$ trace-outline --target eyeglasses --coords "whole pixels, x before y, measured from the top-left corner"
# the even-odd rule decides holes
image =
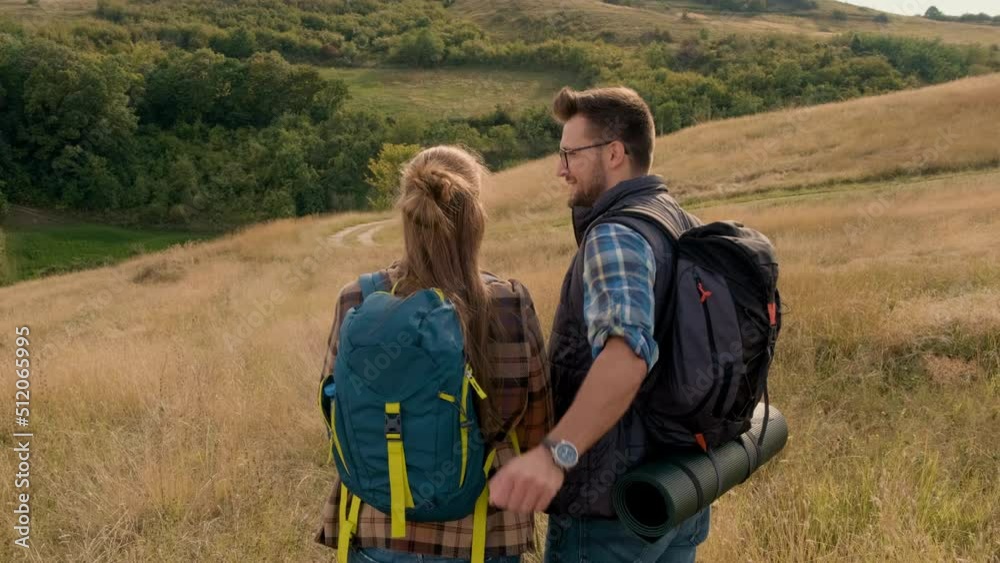
[[[559,153],[565,168],[569,169],[569,155],[588,149],[601,147],[612,143],[616,141],[614,140],[604,142],[581,147],[565,149],[560,147]],[[624,149],[625,154],[629,154],[627,146]]]

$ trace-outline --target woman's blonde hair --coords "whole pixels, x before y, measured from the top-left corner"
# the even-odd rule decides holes
[[[404,166],[397,205],[402,215],[405,251],[402,262],[403,272],[397,291],[408,293],[419,289],[433,287],[440,288],[456,307],[463,329],[466,353],[477,379],[489,392],[493,387],[492,382],[494,371],[489,357],[488,346],[491,328],[494,320],[489,289],[480,274],[479,253],[484,236],[486,213],[480,197],[480,191],[489,173],[478,156],[458,146],[436,146],[421,151]],[[498,430],[494,412],[486,400],[479,409],[481,424],[488,436]]]

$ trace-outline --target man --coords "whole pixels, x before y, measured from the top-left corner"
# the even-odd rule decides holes
[[[618,87],[576,92],[565,87],[554,99],[553,113],[563,125],[558,174],[569,185],[574,230],[579,247],[564,281],[550,340],[550,363],[556,415],[560,420],[544,443],[499,470],[490,483],[492,504],[516,511],[545,511],[550,515],[545,560],[549,563],[634,561],[658,555],[647,550],[648,544],[628,531],[616,517],[610,500],[615,479],[643,461],[648,448],[646,434],[634,402],[647,375],[657,362],[660,352],[653,334],[666,312],[673,275],[673,242],[653,227],[622,219],[620,211],[640,208],[658,214],[682,231],[702,223],[682,210],[668,194],[661,177],[649,175],[656,131],[650,109],[634,90]],[[707,537],[710,515],[708,507],[682,523],[657,562],[694,561],[696,547]]]

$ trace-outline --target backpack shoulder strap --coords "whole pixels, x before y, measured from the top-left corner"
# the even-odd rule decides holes
[[[386,283],[388,279],[383,272],[372,272],[364,274],[359,277],[359,282],[362,293],[362,299],[366,299],[370,295],[380,290]]]
[[[702,224],[701,220],[685,211],[675,199],[664,192],[651,197],[644,197],[630,203],[623,207],[612,210],[600,218],[595,223],[608,222],[623,222],[622,218],[634,218],[656,226],[673,242],[679,241],[685,232]]]
[[[652,335],[660,350],[660,358],[670,358],[673,353],[672,335],[674,314],[677,306],[675,293],[677,271],[680,254],[680,244],[683,228],[658,214],[641,209],[628,208],[611,213],[599,219],[590,228],[602,223],[613,223],[623,225],[636,231],[648,242],[654,253],[661,251],[670,251],[670,258],[662,266],[670,270],[657,269],[656,276],[657,282],[654,286],[655,318]],[[654,366],[655,374],[645,380],[640,389],[640,393],[646,393],[660,381],[664,379],[665,366],[669,363],[660,361]]]
[[[488,480],[486,485],[477,500],[473,514],[472,558],[470,563],[485,563],[485,556],[487,521],[487,511],[489,500],[489,488]],[[521,452],[515,424],[506,432],[505,436],[511,443],[515,456],[520,456]],[[491,470],[497,449],[493,447],[487,455],[483,466],[489,480]]]
[[[630,227],[642,233],[643,229],[637,227],[636,223],[652,225],[658,228],[672,243],[676,243],[681,237],[683,233],[683,229],[679,226],[659,215],[642,209],[630,209],[626,208],[612,213],[601,219],[594,224],[609,223],[619,223]]]

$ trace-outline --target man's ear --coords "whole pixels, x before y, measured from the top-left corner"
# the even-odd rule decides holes
[[[623,142],[615,140],[610,146],[611,150],[611,165],[613,168],[617,168],[621,166],[629,166],[630,164],[629,156],[625,152],[626,148]]]

